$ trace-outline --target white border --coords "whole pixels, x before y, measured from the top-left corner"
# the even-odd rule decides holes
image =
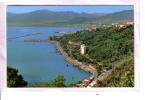
[[[6,50],[7,52],[6,47],[6,13],[5,15],[6,9],[6,5],[5,7],[4,3],[0,3],[0,90],[2,87],[6,87],[5,82],[6,84],[6,65],[7,67],[6,62]]]
[[[6,5],[103,5],[105,4],[110,5],[115,4],[119,5],[117,4],[121,5],[123,4],[124,5],[132,5],[138,1],[139,0],[22,0],[24,1],[20,0],[5,0],[4,3],[5,1]],[[0,1],[4,1],[2,0],[0,0]]]
[[[24,92],[31,91],[29,92],[36,91],[45,91],[49,92],[54,91],[63,91],[70,92],[74,91],[81,92],[91,92],[95,93],[106,92],[136,92],[134,91],[138,92],[140,91],[139,80],[139,61],[139,14],[139,5],[137,0],[69,0],[48,0],[50,1],[44,0],[24,0],[23,2],[20,0],[6,0],[5,4],[8,5],[113,5],[134,5],[135,9],[134,8],[135,13],[135,17],[134,15],[135,21],[135,56],[135,87],[133,88],[90,88],[92,89],[88,88],[53,88],[18,88],[7,88],[6,84],[6,70],[7,69],[3,68],[2,73],[0,73],[0,74],[4,75],[4,79],[2,76],[2,81],[1,79],[2,85],[1,84],[2,88],[3,86],[2,91],[20,92]],[[5,54],[4,57],[5,59],[6,57],[6,30],[2,30],[4,31],[2,39],[3,38],[0,42],[5,44],[1,44],[5,47],[3,47],[5,50],[0,51],[0,57],[1,59],[1,54]],[[1,67],[6,67],[6,60],[7,59],[3,60],[3,64]],[[6,18],[4,17],[3,17],[4,19]],[[6,7],[5,5],[4,8]],[[5,29],[7,28],[2,28]]]

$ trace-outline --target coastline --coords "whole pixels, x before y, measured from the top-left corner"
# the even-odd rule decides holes
[[[95,78],[99,75],[98,74],[95,68],[92,67],[88,65],[78,61],[78,60],[73,59],[70,57],[68,55],[63,49],[60,44],[60,42],[56,41],[54,41],[48,40],[49,43],[52,43],[56,45],[56,47],[63,56],[66,61],[75,66],[79,68],[79,69],[84,71],[87,72],[91,73],[91,75],[83,80],[82,79],[82,84],[79,84],[79,87],[85,87],[83,86],[87,87],[94,79],[97,79]],[[86,83],[83,82],[87,79],[90,79],[90,82]]]

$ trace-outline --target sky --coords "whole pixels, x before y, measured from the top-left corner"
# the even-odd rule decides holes
[[[71,11],[81,13],[83,12],[88,13],[109,13],[121,11],[126,10],[133,10],[133,6],[128,5],[120,6],[122,5],[114,6],[107,6],[103,5],[105,6],[101,5],[103,6],[9,6],[7,7],[7,11],[13,13],[25,13],[34,11],[39,10],[44,10],[59,11]]]

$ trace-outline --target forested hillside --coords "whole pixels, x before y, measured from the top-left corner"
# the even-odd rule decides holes
[[[7,24],[11,26],[54,26],[58,25],[57,26],[76,24],[96,23],[109,24],[116,22],[131,21],[133,21],[133,10],[128,10],[122,11],[111,13],[81,13],[73,12],[69,11],[57,12],[46,10],[39,10],[35,11],[26,13],[22,13],[20,14],[7,12]]]
[[[116,77],[120,78],[121,76],[123,77],[130,78],[128,79],[132,82],[129,84],[123,84],[120,86],[133,86],[133,70],[134,62],[133,64],[134,40],[134,31],[133,26],[129,26],[126,28],[119,29],[114,27],[104,28],[98,28],[91,31],[86,31],[88,30],[83,31],[79,31],[73,34],[67,34],[60,38],[60,41],[61,45],[68,54],[70,56],[73,58],[78,60],[79,61],[91,64],[95,64],[97,66],[97,70],[99,74],[101,74],[103,69],[108,69],[106,70],[113,69],[113,72],[108,80],[110,83],[109,87],[110,86],[118,86],[116,85],[111,85],[112,83],[110,82],[117,81],[112,78]],[[86,53],[83,55],[80,54],[80,46],[73,46],[68,44],[69,41],[74,41],[72,42],[78,43],[85,44],[87,48]],[[125,81],[126,80],[119,79],[117,84],[122,84],[118,82]],[[131,77],[126,74],[126,70],[127,71],[129,70]],[[117,77],[115,73],[119,74]],[[127,59],[129,58],[133,60],[131,60]],[[108,86],[106,85],[101,85],[104,86]],[[112,80],[114,81],[109,81]]]
[[[121,62],[123,63],[117,67],[113,68],[113,70],[111,74],[106,77],[106,78],[102,80],[98,80],[96,86],[99,87],[133,87],[134,85],[134,62],[133,57],[128,57],[130,58],[123,61],[125,62]]]

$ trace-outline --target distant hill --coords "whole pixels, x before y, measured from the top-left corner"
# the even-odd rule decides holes
[[[127,10],[125,11],[117,12],[105,15],[97,19],[97,21],[105,23],[119,22],[122,21],[133,21],[134,19],[134,14],[133,10]]]
[[[93,14],[87,13],[79,13],[68,11],[57,12],[46,10],[39,10],[35,11],[27,13],[23,13],[19,14],[13,13],[8,12],[7,15],[7,19],[8,25],[40,25],[57,24],[74,24],[91,23],[96,22],[105,23],[109,23],[119,21],[132,21],[133,19],[133,10],[124,11],[113,13],[106,14],[102,13],[91,13]]]
[[[38,10],[36,11],[31,12],[27,13],[19,14],[9,13],[8,11],[7,16],[8,22],[19,22],[17,21],[22,22],[26,22],[24,21],[31,22],[35,22],[33,21],[40,22],[61,22],[70,20],[74,18],[81,17],[94,18],[99,17],[105,14],[95,14],[79,13],[67,11],[63,12],[55,12],[47,10]]]

